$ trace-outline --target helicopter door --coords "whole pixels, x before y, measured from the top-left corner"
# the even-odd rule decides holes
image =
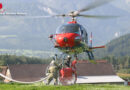
[[[82,25],[80,28],[80,34],[82,38],[82,41],[88,44],[88,35],[84,27]]]

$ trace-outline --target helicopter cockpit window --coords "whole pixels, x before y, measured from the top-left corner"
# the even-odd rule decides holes
[[[86,29],[82,26],[79,28],[81,29],[81,33],[82,41],[86,43],[88,43],[88,37]]]
[[[80,25],[78,24],[65,24],[67,25],[63,25],[57,29],[56,34],[69,33],[75,33],[80,34]]]
[[[84,31],[86,31],[84,27],[82,25],[80,26],[81,34],[82,36],[84,33]]]

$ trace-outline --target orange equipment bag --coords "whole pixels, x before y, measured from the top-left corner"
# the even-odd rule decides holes
[[[62,78],[67,77],[72,77],[72,74],[75,72],[71,69],[73,68],[64,68],[60,70],[60,74]]]

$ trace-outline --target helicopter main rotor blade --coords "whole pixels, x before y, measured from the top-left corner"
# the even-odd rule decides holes
[[[29,16],[26,18],[34,18],[32,19],[37,18],[35,19],[42,18],[49,18],[54,16]]]
[[[46,18],[57,17],[53,15],[52,16],[50,15],[48,16],[26,16],[23,18],[28,19],[37,19]]]
[[[113,0],[95,0],[94,2],[87,6],[75,12],[79,14],[81,12],[88,11],[95,8],[99,7],[110,2],[115,1]]]
[[[89,18],[94,18],[101,19],[105,19],[116,18],[120,16],[107,16],[95,15],[83,15],[79,14],[78,16]]]
[[[0,13],[0,16],[26,16],[28,14],[26,13],[8,13],[4,12],[6,13]]]
[[[62,14],[60,15],[55,15],[43,16],[29,16],[26,18],[45,18],[58,17],[65,17],[69,15]]]

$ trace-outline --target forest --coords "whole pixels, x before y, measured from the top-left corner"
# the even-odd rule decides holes
[[[107,56],[113,56],[121,58],[120,57],[130,56],[130,34],[125,34],[127,35],[124,35],[118,38],[116,38],[112,40],[108,43],[106,44],[106,48],[102,49],[99,49],[95,50],[94,54],[96,55],[94,56],[98,56],[96,57],[101,58]]]
[[[32,57],[21,56],[11,55],[0,55],[0,66],[6,66],[10,64],[48,64],[52,59],[53,58],[44,59]],[[107,61],[113,65],[113,67],[117,73],[129,73],[130,75],[130,56],[119,57],[111,56],[107,56],[101,59],[102,60],[109,60]],[[86,60],[88,60],[87,58]]]
[[[50,62],[52,60],[50,59],[44,59],[33,57],[21,56],[11,55],[5,54],[7,55],[0,55],[0,66],[6,66],[10,64],[46,64]]]
[[[130,74],[130,56],[117,57],[113,56],[107,56],[102,59],[108,60],[108,62],[110,62],[113,66],[114,70],[118,73],[125,73]]]

